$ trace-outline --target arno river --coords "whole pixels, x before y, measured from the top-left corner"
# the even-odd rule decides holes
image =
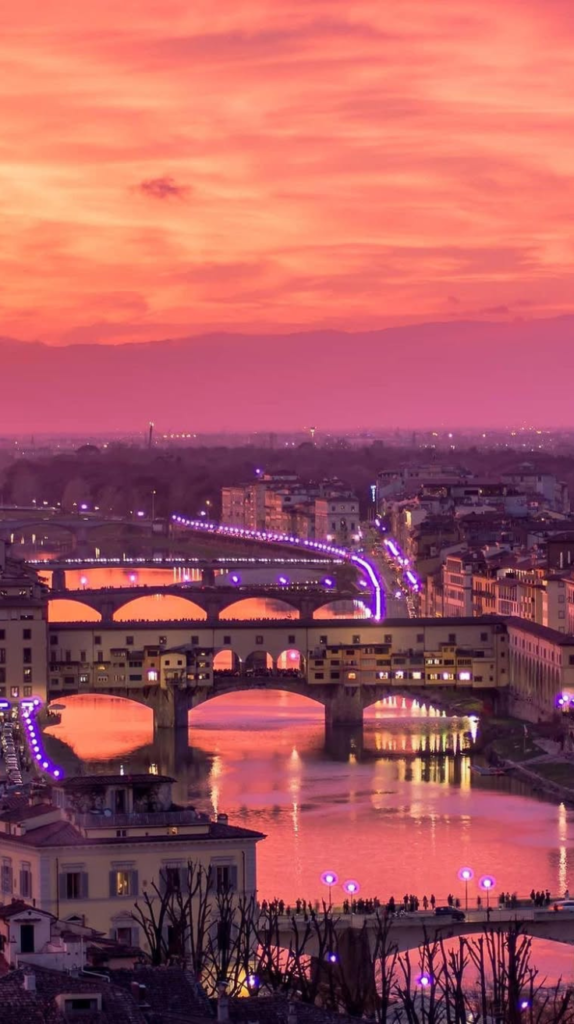
[[[253,693],[218,699],[191,713],[188,740],[176,752],[167,737],[154,744],[150,711],[135,704],[111,698],[78,697],[69,699],[60,724],[48,732],[69,747],[51,751],[72,772],[74,756],[82,760],[86,771],[161,771],[177,776],[176,798],[213,814],[224,810],[233,822],[265,832],[267,839],[258,846],[259,898],[314,899],[327,895],[319,877],[327,868],[336,871],[340,879],[358,879],[364,896],[435,895],[439,903],[451,892],[464,902],[463,886],[456,879],[460,866],[472,866],[477,878],[484,872],[495,876],[497,889],[527,895],[533,887],[562,894],[568,886],[574,892],[574,812],[534,797],[514,781],[496,778],[478,778],[470,772],[470,757],[410,759],[406,752],[420,748],[438,751],[469,744],[477,723],[448,719],[398,698],[372,708],[364,729],[364,750],[349,754],[347,745],[326,748],[322,708],[293,695]],[[543,969],[571,976],[574,953],[569,947],[547,944],[538,951]],[[475,904],[477,891],[471,882],[469,901]]]

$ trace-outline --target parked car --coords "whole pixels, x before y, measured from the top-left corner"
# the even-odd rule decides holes
[[[457,921],[465,921],[465,913],[458,908],[449,906],[435,907],[435,916],[449,917]]]

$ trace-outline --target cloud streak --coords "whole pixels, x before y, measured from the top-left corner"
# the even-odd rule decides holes
[[[208,0],[140,0],[137,15],[108,0],[89,10],[52,0],[48,13],[33,0],[23,0],[5,13],[0,41],[0,308],[3,334],[57,342],[81,335],[85,325],[118,325],[102,332],[102,341],[154,338],[158,323],[174,332],[301,324],[366,328],[447,316],[455,319],[519,305],[527,294],[532,317],[574,309],[570,268],[574,254],[569,222],[574,200],[574,135],[571,129],[574,21],[570,5],[560,0],[509,0],[505,3],[411,0],[390,6],[366,0],[351,5],[333,0],[219,1],[216,18]]]

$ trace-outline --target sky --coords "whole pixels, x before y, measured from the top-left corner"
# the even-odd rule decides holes
[[[146,341],[218,330],[253,332],[325,328],[364,330],[428,321],[542,318],[574,311],[572,210],[574,206],[574,7],[569,0],[403,0],[399,2],[323,0],[98,0],[92,5],[69,0],[0,0],[0,336],[57,345]]]

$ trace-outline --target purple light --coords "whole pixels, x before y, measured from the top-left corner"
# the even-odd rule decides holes
[[[278,577],[278,580],[281,585],[286,585],[290,582],[289,581],[288,577],[282,575]]]
[[[491,876],[485,875],[480,878],[479,883],[480,888],[487,892],[492,890],[495,886],[495,879]]]
[[[523,999],[519,1001],[519,1010],[522,1011],[528,1010],[531,1007],[531,1003],[529,999]]]
[[[338,876],[332,871],[325,871],[321,876],[321,881],[326,885],[330,887],[336,884],[338,880]]]
[[[467,867],[464,867],[459,870],[458,874],[458,878],[462,881],[467,882],[473,879],[474,873],[472,869]]]
[[[258,976],[254,974],[250,974],[247,978],[247,985],[249,989],[254,990],[259,989],[260,983]]]
[[[417,983],[424,988],[430,987],[433,983],[433,979],[431,975],[425,972],[420,975],[417,979]]]
[[[349,895],[354,896],[360,891],[360,887],[357,881],[351,879],[346,881],[343,885],[343,890]]]
[[[82,503],[80,506],[80,508],[82,511],[86,511],[88,509],[88,505],[86,503]]]
[[[330,963],[337,963],[338,961],[338,955],[334,952],[329,952],[327,955],[327,961]]]
[[[328,587],[332,587],[334,584],[334,580],[330,578],[325,578],[323,581],[324,586]]]
[[[239,574],[233,573],[230,578],[231,582],[235,585],[239,584],[241,582]]]

